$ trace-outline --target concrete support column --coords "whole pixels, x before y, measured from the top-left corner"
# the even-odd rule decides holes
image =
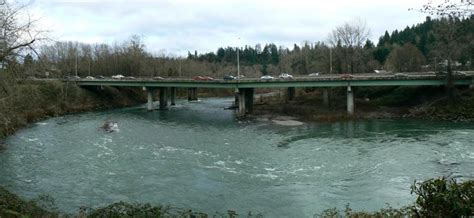
[[[327,107],[329,106],[329,93],[328,88],[324,88],[323,91],[323,105]]]
[[[287,93],[288,98],[287,99],[288,101],[292,101],[294,99],[295,93],[295,87],[289,87]]]
[[[193,100],[198,101],[198,92],[197,88],[193,88]]]
[[[348,86],[347,89],[347,111],[349,116],[355,115],[354,114],[354,94],[352,88],[351,90],[351,86]]]
[[[239,89],[237,88],[236,87],[234,93],[235,97],[234,104],[233,106],[238,107],[239,103],[239,99],[238,101],[239,97]]]
[[[192,88],[188,88],[187,92],[188,96],[188,101],[191,101],[192,97]]]
[[[171,87],[170,90],[170,104],[173,106],[177,104],[175,104],[176,94],[176,89],[175,87]]]
[[[253,109],[254,95],[255,89],[253,88],[247,88],[249,89],[245,89],[245,101],[246,113],[251,114],[253,113]]]
[[[153,109],[153,95],[154,90],[148,88],[147,91],[147,109],[148,111],[152,111]]]
[[[159,98],[160,105],[159,106],[160,110],[164,110],[167,109],[167,96],[166,92],[167,88],[162,87],[160,88],[159,89],[160,100]]]
[[[198,100],[197,95],[197,88],[189,88],[188,91],[188,101],[196,101]]]
[[[237,116],[240,117],[244,117],[246,113],[246,104],[245,106],[246,100],[246,93],[245,89],[241,88],[243,89],[239,89],[238,98],[239,103],[237,112]]]

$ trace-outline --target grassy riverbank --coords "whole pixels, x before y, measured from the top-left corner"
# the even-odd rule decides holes
[[[457,91],[457,97],[454,104],[448,104],[445,93],[444,87],[384,87],[380,88],[358,88],[354,90],[355,96],[355,114],[351,117],[348,116],[346,110],[346,99],[345,90],[337,88],[330,89],[330,106],[323,105],[322,93],[322,89],[299,89],[293,101],[287,101],[287,96],[284,94],[267,97],[257,98],[254,111],[256,116],[265,115],[284,115],[297,117],[305,121],[328,122],[349,119],[372,119],[395,118],[416,118],[433,120],[456,121],[474,121],[474,91],[465,87]]]

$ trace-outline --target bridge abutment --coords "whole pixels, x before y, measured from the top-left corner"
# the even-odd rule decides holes
[[[353,116],[354,114],[354,94],[351,86],[347,86],[347,112],[349,116]]]

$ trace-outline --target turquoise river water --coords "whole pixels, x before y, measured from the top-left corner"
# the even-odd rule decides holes
[[[400,207],[413,202],[415,197],[410,194],[410,185],[415,181],[441,176],[451,176],[462,180],[474,178],[474,124],[463,124],[409,120],[384,120],[352,121],[329,123],[305,123],[299,126],[281,126],[270,120],[236,121],[232,111],[222,109],[231,104],[232,99],[220,98],[210,98],[197,102],[180,101],[178,105],[168,111],[146,112],[143,107],[79,114],[49,119],[35,124],[6,139],[7,148],[0,152],[0,185],[23,197],[29,199],[46,194],[54,198],[59,209],[65,212],[77,212],[80,206],[97,207],[120,201],[170,205],[177,208],[187,208],[212,214],[216,212],[224,213],[229,209],[241,214],[260,213],[270,217],[311,217],[325,209],[336,207],[343,209],[348,202],[353,209],[370,211],[377,210],[389,204],[394,207]],[[121,131],[108,133],[98,129],[106,121],[116,121]]]

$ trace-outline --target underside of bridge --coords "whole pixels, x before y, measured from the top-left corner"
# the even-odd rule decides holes
[[[175,105],[176,97],[176,87],[161,87],[157,88],[147,87],[143,87],[147,92],[147,111],[154,111],[154,97],[157,90],[159,93],[159,110],[168,110],[168,100],[170,101],[170,105]],[[239,117],[244,117],[249,114],[253,114],[253,108],[255,92],[255,88],[236,88],[235,100],[236,114]],[[354,113],[355,104],[354,106],[354,94],[351,86],[347,86],[347,112],[351,117]],[[188,101],[198,101],[198,88],[187,88]],[[293,100],[295,96],[296,91],[295,87],[289,87],[287,90],[287,102]],[[327,88],[323,88],[323,106],[329,106],[329,96]]]

